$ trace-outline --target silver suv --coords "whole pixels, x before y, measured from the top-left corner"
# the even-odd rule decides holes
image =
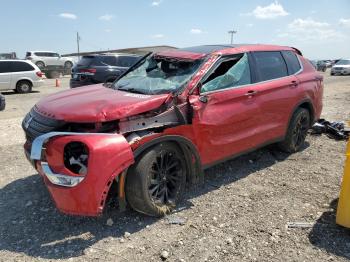
[[[26,53],[26,55],[25,59],[30,60],[41,69],[43,69],[48,66],[62,66],[66,69],[71,69],[73,66],[73,61],[71,58],[65,57],[61,57],[58,53],[47,51],[30,51]]]

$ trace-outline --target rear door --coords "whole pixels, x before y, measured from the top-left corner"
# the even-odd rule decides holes
[[[36,80],[38,77],[35,72],[35,68],[31,65],[23,61],[12,61],[11,64],[11,68],[12,74],[11,79],[13,87],[14,88],[18,81],[22,79],[30,79],[32,82]]]
[[[11,89],[11,67],[10,65],[11,61],[0,61],[0,90],[7,90]]]
[[[192,124],[196,138],[198,148],[204,165],[211,164],[242,152],[252,149],[253,146],[258,144],[255,138],[255,133],[260,115],[260,110],[255,96],[256,86],[253,82],[249,62],[249,54],[245,54],[223,57],[203,79],[200,91],[200,96],[190,96],[190,102],[194,111],[193,121]]]
[[[256,73],[258,82],[257,91],[259,94],[256,101],[259,105],[260,109],[259,125],[256,131],[256,139],[262,143],[269,143],[275,141],[281,140],[284,136],[288,125],[290,114],[295,104],[298,94],[297,89],[299,85],[299,81],[294,74],[290,73],[285,60],[281,52],[277,51],[264,51],[260,52],[253,52],[252,54],[254,62],[254,69]]]

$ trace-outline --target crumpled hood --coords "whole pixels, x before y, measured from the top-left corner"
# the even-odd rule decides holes
[[[96,85],[86,86],[60,92],[50,95],[36,103],[36,110],[42,114],[59,120],[63,120],[67,122],[104,122],[119,119],[149,111],[150,110],[155,109],[162,105],[170,94],[150,95],[138,94],[115,90],[105,87],[101,84]]]

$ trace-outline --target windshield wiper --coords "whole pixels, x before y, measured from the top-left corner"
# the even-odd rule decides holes
[[[137,90],[134,88],[119,88],[116,90],[118,90],[134,93],[141,94],[145,94],[145,93],[139,90]]]

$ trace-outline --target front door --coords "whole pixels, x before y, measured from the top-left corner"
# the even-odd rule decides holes
[[[203,78],[199,96],[194,95],[190,96],[190,100],[194,113],[192,124],[196,138],[196,143],[202,159],[202,164],[207,165],[215,163],[215,162],[246,151],[252,148],[260,142],[255,139],[256,128],[259,123],[259,105],[255,102],[258,95],[255,84],[252,83],[248,54],[242,54],[229,57],[225,57],[218,61],[209,74]]]

